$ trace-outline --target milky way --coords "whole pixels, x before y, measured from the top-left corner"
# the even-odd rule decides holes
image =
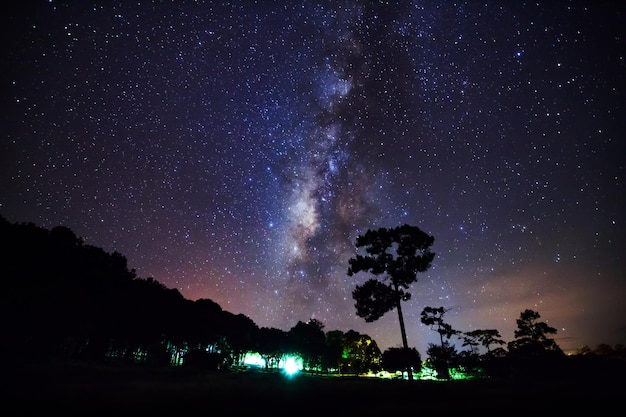
[[[247,315],[260,326],[288,329],[300,321],[318,318],[328,330],[355,330],[373,337],[382,349],[401,344],[395,311],[371,324],[356,316],[352,290],[368,276],[347,276],[348,259],[356,254],[355,238],[369,229],[412,224],[435,237],[433,268],[419,275],[404,309],[409,343],[423,354],[436,335],[418,321],[424,306],[449,308],[447,320],[461,331],[494,328],[509,342],[521,310],[534,309],[557,330],[556,341],[566,351],[586,345],[626,343],[625,177],[625,8],[617,2],[553,1],[542,4],[515,2],[310,2],[47,2],[15,4],[2,18],[4,31],[0,214],[12,222],[32,222],[43,227],[68,226],[87,243],[124,254],[139,276],[154,278],[190,299],[211,298],[226,310]]]

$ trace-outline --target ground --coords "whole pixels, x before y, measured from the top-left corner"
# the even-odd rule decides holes
[[[384,415],[482,415],[561,415],[572,412],[601,416],[622,415],[620,411],[624,385],[616,381],[587,381],[565,380],[539,381],[453,381],[449,382],[389,380],[349,377],[327,377],[300,375],[290,378],[280,373],[212,371],[176,369],[155,369],[84,367],[48,367],[33,369],[14,369],[3,373],[4,406],[8,416],[39,416],[43,415],[86,416],[155,415],[182,416],[218,414],[224,416],[263,414],[272,415]]]

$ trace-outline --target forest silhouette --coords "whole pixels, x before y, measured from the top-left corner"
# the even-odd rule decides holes
[[[96,376],[104,373],[117,382],[135,380],[137,374],[119,374],[119,369],[138,370],[150,380],[180,381],[180,375],[197,377],[209,373],[223,380],[222,389],[256,381],[246,369],[243,358],[252,351],[264,359],[265,366],[257,371],[279,377],[279,366],[288,354],[297,354],[302,360],[302,371],[309,377],[341,376],[346,388],[362,375],[381,375],[384,370],[404,384],[403,371],[408,366],[418,374],[428,369],[453,385],[465,383],[451,380],[460,373],[477,381],[499,381],[509,384],[526,383],[545,384],[566,382],[571,393],[573,383],[583,387],[589,378],[612,383],[599,398],[606,404],[611,398],[612,388],[623,386],[619,374],[626,369],[625,346],[600,344],[594,349],[584,346],[574,355],[565,355],[549,336],[557,331],[539,320],[539,313],[531,310],[521,312],[515,339],[502,348],[490,349],[490,345],[504,345],[496,329],[468,332],[456,330],[444,320],[446,310],[442,307],[425,307],[421,320],[439,334],[441,344],[430,344],[425,361],[415,348],[391,348],[381,353],[374,339],[353,330],[324,330],[324,324],[314,319],[305,323],[300,321],[288,330],[260,327],[248,316],[227,312],[211,299],[186,300],[177,289],[168,288],[153,278],[139,278],[122,254],[86,244],[69,227],[57,226],[49,230],[30,223],[12,223],[0,215],[0,238],[2,242],[2,298],[0,302],[3,339],[1,346],[4,391],[20,399],[26,398],[25,390],[32,389],[32,379],[43,380],[38,370],[46,370],[66,381],[88,381],[87,385],[108,395],[112,395]],[[449,340],[458,337],[466,349],[459,352]],[[480,346],[488,348],[480,354]],[[169,369],[169,373],[154,373]]]

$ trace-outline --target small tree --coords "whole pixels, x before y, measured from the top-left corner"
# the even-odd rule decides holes
[[[437,378],[449,380],[450,378],[450,370],[452,362],[457,359],[458,354],[455,347],[448,340],[444,340],[441,345],[438,345],[433,343],[429,343],[426,351],[433,369],[437,371]]]
[[[277,369],[281,361],[287,352],[288,342],[288,333],[283,330],[271,327],[260,327],[257,336],[257,351],[265,361],[265,369]]]
[[[325,343],[324,352],[322,358],[322,369],[326,372],[333,370],[341,371],[340,364],[343,356],[344,342],[344,332],[340,330],[332,330],[325,333]]]
[[[480,364],[489,367],[494,360],[490,346],[495,344],[502,345],[507,344],[501,338],[499,331],[495,329],[477,329],[471,331],[462,333],[463,347],[470,346],[470,351],[461,351],[458,357],[460,365],[464,367],[467,374],[473,373],[477,375],[482,374],[484,369],[480,369]],[[485,355],[480,355],[478,347],[481,345],[487,349]]]
[[[364,318],[366,322],[376,321],[386,313],[396,308],[400,325],[403,347],[408,350],[408,345],[402,311],[401,301],[410,300],[411,294],[407,291],[411,284],[417,281],[417,273],[426,271],[430,267],[435,254],[429,250],[435,239],[417,227],[406,224],[395,228],[380,228],[376,230],[369,230],[363,235],[358,236],[356,240],[356,248],[364,247],[367,255],[357,255],[349,261],[348,275],[351,276],[361,271],[365,271],[377,276],[384,275],[380,280],[372,278],[368,280],[362,285],[357,285],[352,294],[355,301],[358,316]],[[409,379],[414,379],[410,366],[407,370]]]
[[[376,341],[366,334],[362,334],[353,330],[349,330],[344,335],[344,348],[342,364],[345,372],[357,375],[369,372],[379,372],[382,353],[377,345]]]
[[[475,353],[476,347],[480,345],[484,346],[489,353],[491,345],[495,344],[502,345],[507,344],[501,338],[500,332],[496,329],[478,329],[471,331],[463,333],[463,346],[470,346],[471,351]]]
[[[409,368],[409,367],[417,372],[420,372],[422,366],[420,353],[414,348],[406,349],[397,347],[393,347],[384,351],[382,355],[382,367],[385,371],[392,372]]]
[[[436,370],[442,378],[449,379],[450,377],[449,370],[452,359],[456,356],[456,349],[448,341],[453,335],[457,335],[462,332],[452,329],[452,326],[444,321],[444,316],[447,311],[444,307],[435,308],[433,307],[425,307],[421,314],[421,322],[430,327],[438,333],[440,337],[440,346],[430,344],[427,352],[431,358]]]
[[[518,376],[525,377],[533,377],[553,375],[560,372],[560,366],[565,355],[553,339],[547,335],[556,334],[557,330],[546,323],[538,321],[540,317],[539,313],[529,309],[526,309],[517,321],[518,330],[514,331],[515,340],[508,343],[509,356],[513,370]]]
[[[515,340],[508,343],[508,349],[510,353],[517,353],[526,356],[541,356],[547,352],[562,352],[554,339],[548,337],[548,335],[557,334],[557,329],[550,326],[544,322],[539,322],[540,314],[530,309],[526,309],[516,321],[518,329],[514,331]]]
[[[323,330],[324,324],[319,320],[312,318],[306,323],[300,321],[288,331],[288,340],[290,345],[293,350],[301,355],[303,359],[305,370],[319,372],[325,347],[325,334]]]

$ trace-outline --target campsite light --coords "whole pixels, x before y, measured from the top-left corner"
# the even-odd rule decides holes
[[[302,368],[301,360],[299,357],[293,356],[288,356],[285,360],[284,364],[283,369],[288,376],[290,376],[294,375],[299,372]]]

